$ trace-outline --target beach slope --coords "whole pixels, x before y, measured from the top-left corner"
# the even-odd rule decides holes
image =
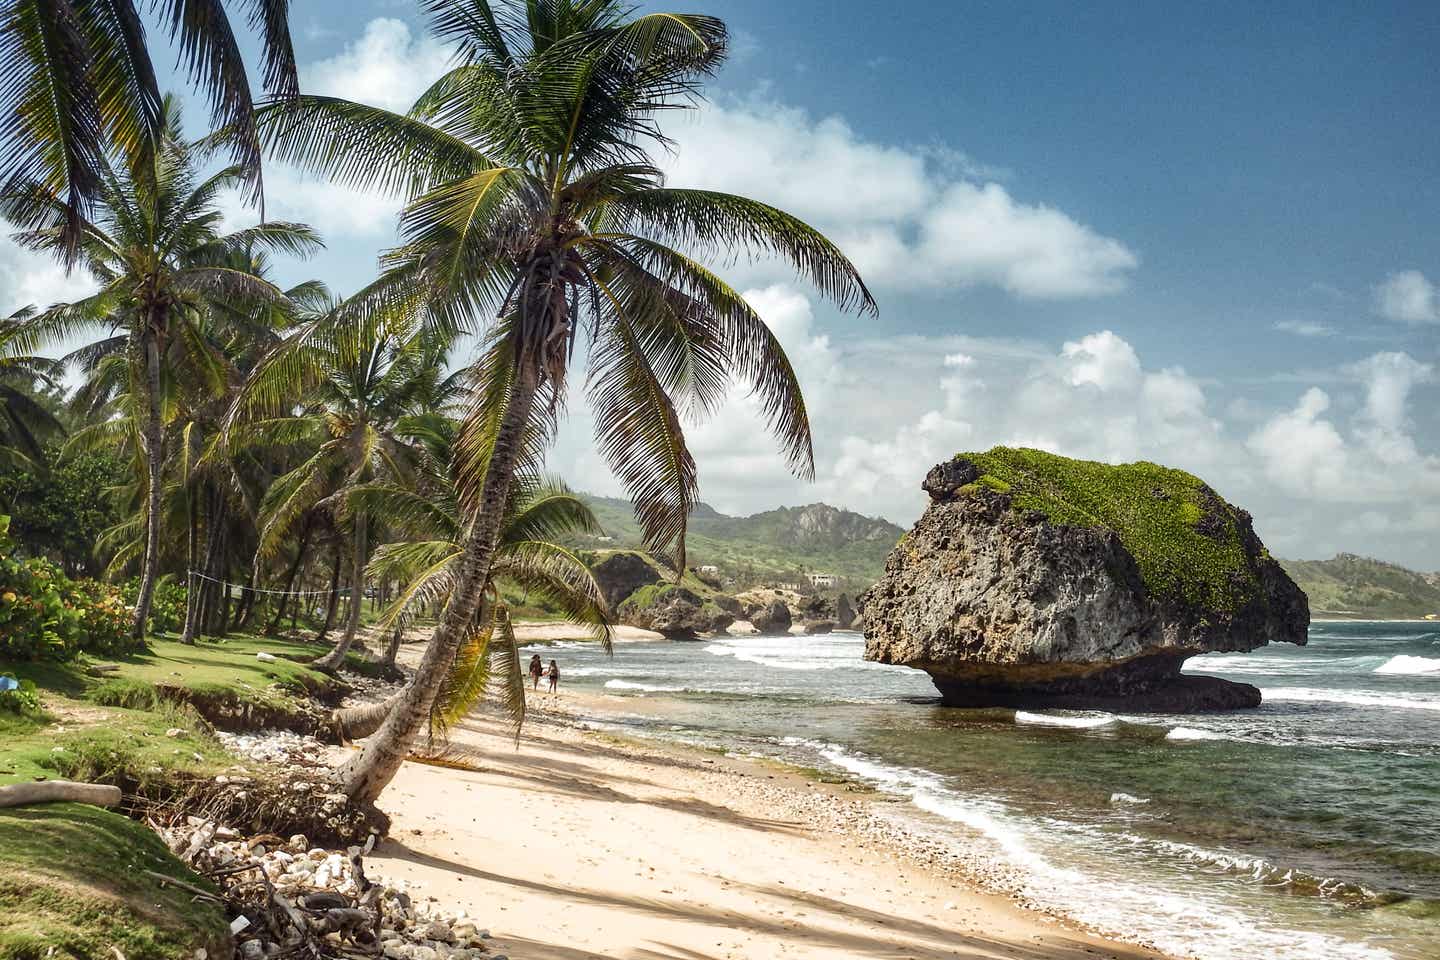
[[[394,819],[393,831],[371,860],[373,871],[406,882],[415,898],[434,897],[447,909],[463,910],[494,935],[494,952],[523,960],[720,960],[785,957],[812,960],[865,957],[925,960],[1075,960],[1156,958],[1156,953],[1091,937],[995,896],[979,893],[864,828],[866,802],[786,770],[692,751],[635,745],[542,719],[528,723],[520,745],[492,722],[478,718],[452,733],[456,750],[475,771],[408,762],[380,803]]]

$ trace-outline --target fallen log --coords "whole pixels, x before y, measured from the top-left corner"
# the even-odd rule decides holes
[[[56,780],[14,784],[0,788],[0,808],[55,802],[77,802],[106,807],[116,806],[122,800],[122,791],[117,786]]]

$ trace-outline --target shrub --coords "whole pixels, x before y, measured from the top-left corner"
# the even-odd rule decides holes
[[[43,559],[19,560],[12,555],[7,534],[8,518],[0,518],[0,580],[0,658],[14,660],[46,659],[65,660],[78,653],[80,614],[67,598],[65,589],[70,585],[55,564]]]
[[[30,679],[16,681],[13,674],[5,673],[0,675],[0,710],[25,715],[34,715],[40,711],[40,700],[36,684]],[[11,683],[19,684],[11,689]]]
[[[80,642],[81,649],[93,653],[110,655],[128,652],[143,646],[143,642],[135,640],[131,634],[133,612],[117,587],[91,580],[82,580],[70,584],[70,599],[79,616]]]
[[[131,612],[118,589],[95,581],[70,581],[55,563],[37,558],[22,560],[14,556],[8,532],[8,518],[0,516],[0,660],[68,660],[83,650],[106,655],[122,653],[142,645],[129,636]]]
[[[179,632],[183,626],[186,606],[186,588],[166,575],[157,581],[152,596],[149,629],[153,633]],[[139,577],[126,581],[120,588],[125,602],[133,608],[138,597]]]

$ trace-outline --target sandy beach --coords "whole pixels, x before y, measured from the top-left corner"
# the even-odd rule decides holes
[[[475,770],[408,762],[380,802],[395,823],[371,860],[374,872],[405,883],[416,898],[433,897],[448,910],[463,910],[494,935],[494,952],[523,960],[738,960],[742,958],[838,958],[1066,960],[1159,957],[1151,951],[1105,941],[976,889],[927,852],[924,839],[877,829],[871,800],[784,769],[670,746],[632,743],[576,728],[566,716],[585,707],[585,696],[539,697],[519,745],[493,721],[474,718],[452,732],[453,751]]]

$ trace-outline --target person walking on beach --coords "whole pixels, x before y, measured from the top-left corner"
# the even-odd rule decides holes
[[[551,659],[549,663],[548,675],[549,677],[549,692],[554,695],[557,691],[559,676],[559,672],[556,660]]]
[[[529,676],[532,680],[532,689],[538,690],[538,684],[543,673],[543,668],[541,658],[538,654],[532,656],[528,669]]]

